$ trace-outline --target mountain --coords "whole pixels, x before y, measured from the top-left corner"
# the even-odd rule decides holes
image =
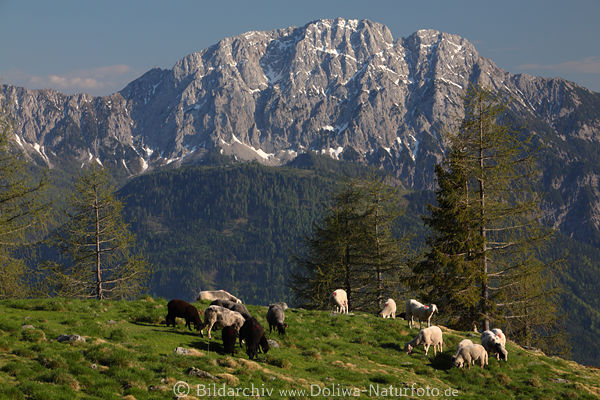
[[[547,195],[547,223],[586,243],[600,246],[600,95],[561,79],[546,79],[507,73],[479,54],[471,43],[460,36],[423,29],[405,38],[394,39],[386,26],[366,20],[317,20],[304,26],[265,32],[250,32],[223,40],[206,49],[181,59],[172,69],[152,69],[119,92],[103,98],[82,94],[68,96],[52,90],[31,90],[5,85],[0,88],[0,103],[15,120],[16,142],[36,163],[70,171],[95,160],[127,178],[164,165],[197,162],[214,149],[242,160],[256,160],[267,165],[280,165],[311,149],[339,158],[378,166],[397,176],[403,186],[419,190],[435,188],[433,165],[440,160],[445,146],[441,135],[461,113],[461,94],[470,81],[496,89],[512,99],[511,112],[515,126],[526,125],[543,145],[543,188]]]

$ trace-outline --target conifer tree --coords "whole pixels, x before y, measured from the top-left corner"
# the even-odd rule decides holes
[[[50,203],[45,200],[45,194],[48,187],[48,181],[45,174],[38,180],[28,173],[26,165],[17,149],[11,148],[11,140],[14,134],[9,116],[0,111],[0,277],[0,298],[19,297],[26,296],[29,291],[28,278],[29,270],[25,262],[16,253],[22,252],[24,248],[39,241],[43,236],[47,229],[50,218]]]
[[[363,216],[361,200],[363,194],[360,188],[349,182],[333,196],[333,204],[328,210],[322,221],[313,224],[313,235],[305,238],[305,254],[294,256],[295,262],[299,268],[292,272],[291,281],[291,288],[297,298],[311,305],[319,307],[326,307],[329,301],[329,296],[332,291],[338,288],[342,288],[347,292],[349,305],[353,304],[354,299],[355,279],[360,270],[361,265],[361,228],[360,221]]]
[[[385,301],[389,298],[399,299],[407,273],[407,262],[411,255],[407,238],[394,238],[391,232],[392,224],[400,215],[399,195],[395,189],[385,183],[382,179],[372,175],[357,184],[364,185],[366,210],[364,221],[366,236],[363,260],[362,277],[364,284],[362,292],[364,308],[369,311],[377,311],[382,309]]]
[[[504,326],[514,339],[529,343],[536,334],[551,326],[555,320],[555,287],[550,278],[551,268],[538,260],[537,253],[543,249],[543,244],[548,235],[540,224],[539,196],[532,190],[538,174],[530,145],[532,137],[511,129],[502,119],[507,109],[503,100],[489,90],[471,85],[465,93],[465,114],[457,131],[449,135],[449,151],[443,164],[436,168],[439,187],[437,194],[438,205],[430,207],[431,215],[424,220],[433,232],[429,240],[430,249],[424,261],[415,266],[415,272],[421,276],[416,281],[429,297],[437,296],[457,318],[454,322],[462,327],[481,320],[481,329],[489,329],[491,325]]]
[[[145,287],[150,273],[148,264],[142,256],[134,253],[135,237],[129,230],[121,215],[123,205],[115,196],[115,189],[110,182],[106,168],[100,168],[93,164],[80,175],[75,185],[73,194],[68,199],[67,223],[57,233],[55,240],[64,258],[64,263],[49,263],[57,294],[68,297],[95,298],[99,300],[113,298],[128,298],[137,294]]]
[[[378,311],[388,297],[396,297],[400,288],[408,254],[406,243],[391,236],[391,224],[398,215],[397,193],[378,179],[371,177],[367,179],[357,179],[349,181],[333,196],[333,204],[321,222],[314,225],[313,234],[306,239],[304,254],[295,258],[297,268],[292,272],[291,288],[297,298],[317,307],[327,307],[330,293],[337,288],[342,288],[348,293],[349,307],[370,312]]]

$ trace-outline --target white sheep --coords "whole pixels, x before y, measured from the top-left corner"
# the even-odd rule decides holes
[[[508,353],[503,344],[507,343],[504,334],[500,331],[502,337],[498,336],[495,332],[488,330],[481,333],[481,343],[486,350],[490,355],[496,354],[497,360],[500,360],[501,356],[504,361],[507,361]]]
[[[211,330],[213,327],[217,328],[221,328],[233,325],[236,335],[239,335],[239,331],[246,319],[239,313],[217,305],[211,305],[205,310],[204,315],[205,319],[203,325],[208,327],[208,338],[211,339]]]
[[[336,309],[338,313],[348,313],[348,303],[347,294],[345,290],[341,289],[336,289],[338,290],[333,291],[330,297],[330,300],[336,305]]]
[[[380,311],[379,315],[384,318],[390,318],[395,319],[396,311],[396,304],[394,300],[390,298],[386,301],[386,302],[383,309]]]
[[[506,337],[501,329],[497,328],[493,328],[491,331],[500,339],[500,342],[505,348],[506,344]]]
[[[488,365],[488,354],[486,350],[482,345],[476,344],[471,344],[459,348],[457,351],[456,357],[453,357],[453,362],[456,367],[461,368],[463,367],[466,362],[469,371],[472,363],[478,361],[482,369],[484,368],[484,365]]]
[[[456,352],[452,357],[453,360],[455,360],[458,355],[461,348],[466,346],[469,345],[473,345],[473,342],[469,339],[463,339],[462,341],[458,343]]]
[[[415,324],[413,318],[414,316],[418,319],[420,324],[419,328],[421,329],[421,325],[422,321],[427,321],[427,325],[429,328],[431,318],[433,314],[438,310],[436,304],[425,305],[414,299],[411,299],[406,302],[405,313],[405,317],[409,322],[409,328],[413,328]]]
[[[200,291],[197,297],[196,301],[207,300],[213,301],[216,300],[227,300],[232,301],[238,303],[242,303],[242,301],[233,295],[228,292],[224,290],[214,290],[212,291]]]
[[[270,303],[268,306],[270,307],[274,305],[279,305],[284,311],[288,309],[289,308],[287,304],[288,303],[282,302],[277,302],[273,303]]]
[[[411,341],[405,344],[404,350],[408,353],[411,353],[414,348],[421,344],[425,345],[424,346],[425,353],[427,356],[429,347],[432,345],[434,346],[434,356],[437,354],[438,346],[441,353],[443,350],[443,335],[441,329],[437,326],[432,326],[427,328],[421,329],[415,338]]]

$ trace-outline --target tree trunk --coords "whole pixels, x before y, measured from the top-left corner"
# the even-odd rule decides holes
[[[485,193],[484,170],[484,166],[483,119],[482,99],[480,98],[478,102],[479,142],[479,165],[480,169],[479,184],[480,208],[480,233],[482,240],[481,250],[482,254],[482,273],[483,271],[481,286],[482,291],[481,296],[481,310],[483,318],[483,330],[490,330],[490,324],[488,311],[489,289],[487,280],[488,276],[488,262],[486,250],[485,209]]]
[[[100,245],[100,220],[99,209],[98,194],[97,189],[94,185],[94,199],[95,221],[95,243],[96,247],[95,251],[96,255],[96,260],[95,264],[96,268],[96,296],[98,300],[102,300],[104,296],[102,284],[101,258]]]
[[[381,267],[380,262],[381,258],[380,255],[381,249],[379,231],[379,220],[380,196],[377,192],[377,199],[375,215],[375,228],[376,246],[376,250],[377,278],[377,302],[379,309],[383,308],[384,301],[383,296],[384,296],[383,281],[383,275],[381,271]]]

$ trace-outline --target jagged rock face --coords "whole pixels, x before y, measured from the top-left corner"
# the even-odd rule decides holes
[[[473,45],[462,37],[430,30],[421,30],[408,37],[395,40],[387,27],[369,20],[316,20],[302,27],[265,32],[250,32],[223,40],[211,47],[183,58],[170,70],[152,69],[119,92],[107,97],[67,96],[50,90],[34,91],[4,85],[0,93],[0,102],[15,119],[18,144],[36,161],[60,168],[72,168],[95,160],[133,175],[172,162],[192,162],[202,157],[208,149],[217,149],[243,160],[255,159],[270,165],[279,165],[310,149],[341,158],[372,164],[394,173],[405,186],[418,189],[435,187],[433,165],[440,160],[444,147],[442,133],[453,126],[462,111],[461,95],[469,82],[476,82],[498,90],[513,98],[512,111],[528,121],[567,170],[582,161],[570,150],[580,145],[598,146],[600,139],[600,95],[563,80],[509,74],[478,54]],[[598,230],[600,224],[598,174],[592,169],[574,181],[593,186],[582,195],[572,179],[565,179],[564,171],[545,173],[546,186],[562,195],[563,203],[547,206],[552,210],[549,221],[557,226],[566,226],[574,205],[587,200],[585,219]]]

